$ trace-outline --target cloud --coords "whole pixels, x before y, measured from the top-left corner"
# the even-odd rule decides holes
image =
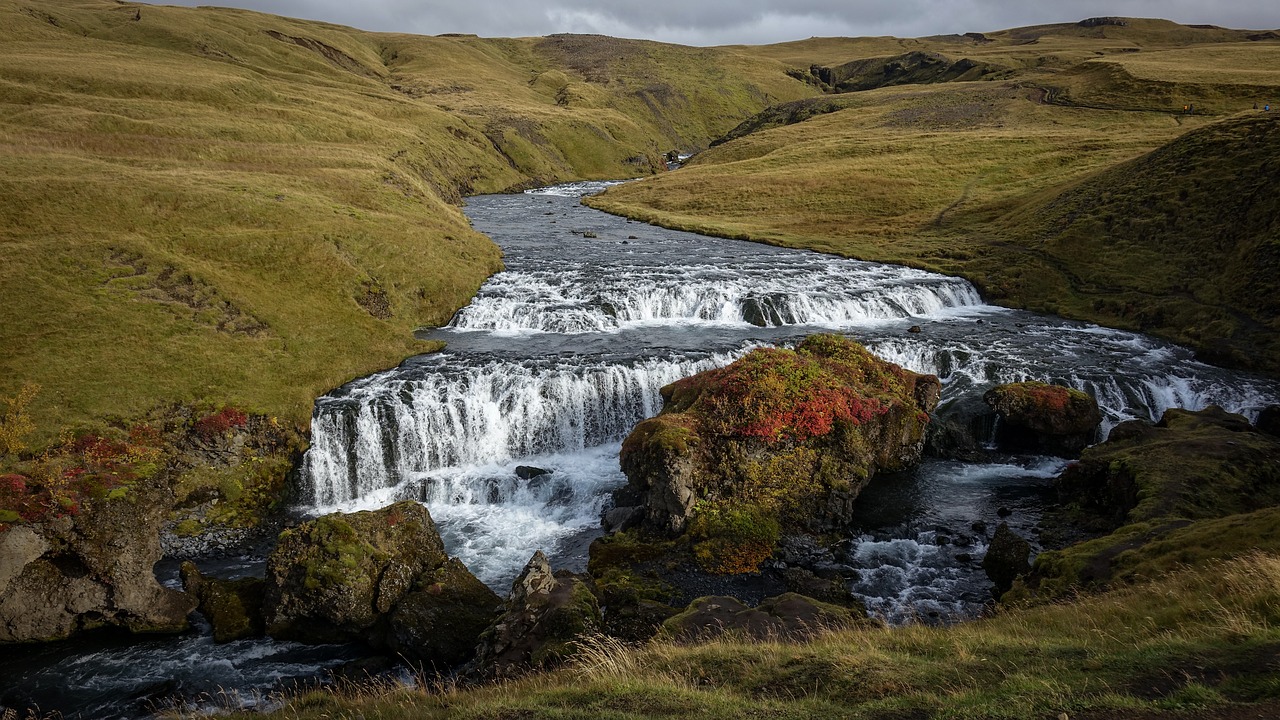
[[[626,0],[483,0],[365,0],[359,4],[343,0],[213,0],[227,5],[299,18],[322,20],[370,30],[431,34],[462,32],[494,37],[533,36],[560,32],[593,33],[696,45],[759,44],[821,36],[893,35],[903,37],[996,30],[1028,25],[1073,21],[1100,15],[1164,18],[1186,23],[1206,23],[1239,28],[1280,29],[1280,6],[1273,0],[1241,0],[1208,4],[1200,0],[1061,0],[1053,3],[1030,3],[1023,0],[893,0],[650,0],[644,3]],[[207,4],[210,0],[169,0],[181,5]]]

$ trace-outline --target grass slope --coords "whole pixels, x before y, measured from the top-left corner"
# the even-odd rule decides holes
[[[814,89],[785,75],[783,63],[729,52],[596,37],[500,40],[379,34],[237,10],[154,6],[93,0],[0,0],[0,343],[0,397],[13,397],[25,383],[42,387],[29,410],[44,441],[62,429],[112,415],[133,416],[162,401],[202,399],[265,411],[304,424],[317,393],[432,347],[411,338],[415,327],[443,323],[501,263],[497,247],[472,230],[457,206],[463,195],[568,179],[631,176],[653,172],[669,148],[696,149],[769,103],[813,94]]]
[[[1260,188],[1274,183],[1280,147],[1276,118],[1251,109],[1261,98],[1280,97],[1280,77],[1271,71],[1280,43],[1260,33],[1180,26],[1166,21],[1125,20],[1125,26],[1044,26],[971,37],[951,36],[898,43],[895,50],[940,53],[950,61],[962,57],[1005,69],[985,81],[903,85],[799,100],[776,106],[746,122],[680,172],[613,189],[588,202],[601,209],[672,227],[921,267],[966,276],[997,302],[1152,332],[1205,350],[1207,358],[1275,372],[1280,369],[1280,347],[1276,343],[1275,198]],[[814,40],[759,49],[760,54],[796,64],[805,54],[828,63],[840,49],[881,58],[891,42],[875,39],[859,41]]]

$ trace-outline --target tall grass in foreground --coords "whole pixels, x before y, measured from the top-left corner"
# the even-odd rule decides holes
[[[911,717],[913,711],[946,718],[1027,718],[1105,709],[1177,710],[1280,699],[1280,555],[1258,553],[1199,570],[1184,570],[1158,581],[1052,606],[1000,611],[988,618],[947,627],[913,626],[832,633],[807,642],[750,643],[725,638],[687,646],[659,640],[634,648],[608,638],[586,638],[572,667],[505,683],[467,688],[454,685],[337,687],[297,695],[271,716],[282,718],[338,718],[458,717],[462,718],[817,717],[852,718]]]

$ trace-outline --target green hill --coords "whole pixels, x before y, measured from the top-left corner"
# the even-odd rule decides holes
[[[1079,23],[906,41],[818,39],[751,50],[795,65],[812,56],[811,83],[834,91],[852,68],[856,82],[827,94],[775,105],[738,126],[679,172],[614,189],[588,201],[595,207],[672,227],[921,267],[968,277],[997,302],[1152,332],[1195,346],[1211,361],[1280,372],[1280,346],[1276,345],[1275,199],[1261,189],[1274,181],[1279,152],[1276,117],[1253,109],[1280,95],[1280,45],[1274,33],[1183,26],[1160,20],[1104,18]],[[885,82],[866,90],[868,77]]]
[[[31,408],[41,437],[102,417],[135,415],[162,401],[203,399],[261,410],[305,424],[314,396],[347,380],[431,348],[412,339],[414,328],[445,322],[501,264],[497,247],[471,229],[457,206],[464,195],[573,179],[641,176],[659,169],[666,150],[695,150],[769,104],[816,92],[784,73],[784,64],[730,52],[590,36],[498,40],[379,34],[237,10],[154,6],[93,0],[0,1],[0,266],[0,397],[13,397],[25,382],[42,387]]]

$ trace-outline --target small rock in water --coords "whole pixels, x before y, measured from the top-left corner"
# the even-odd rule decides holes
[[[544,475],[551,474],[551,470],[540,468],[533,466],[520,465],[515,468],[515,474],[521,479],[527,480]]]
[[[968,553],[960,553],[955,556],[956,561],[963,563],[968,563],[972,561],[972,555]]]
[[[917,325],[912,325],[908,330],[909,333],[918,334],[922,332],[921,326]]]
[[[971,526],[971,528],[974,532],[985,535],[987,531],[987,524],[983,521],[975,521]]]
[[[638,236],[633,235],[629,235],[627,240],[631,240],[638,239]]]
[[[1008,517],[1013,514],[1012,510],[1006,507],[1000,507],[997,511],[997,515],[1002,518]]]

